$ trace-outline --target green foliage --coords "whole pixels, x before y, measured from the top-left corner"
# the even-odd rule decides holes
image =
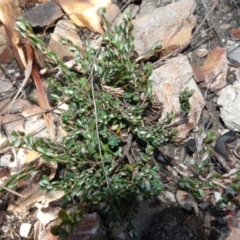
[[[190,106],[189,99],[193,94],[194,92],[195,91],[186,89],[182,91],[179,97],[180,106],[183,112],[189,113],[190,111]]]
[[[122,224],[132,237],[134,233],[131,221],[140,202],[160,193],[162,187],[158,175],[158,168],[153,160],[152,151],[154,147],[171,141],[177,133],[175,129],[166,129],[165,125],[169,124],[174,117],[171,113],[163,123],[148,124],[147,120],[151,111],[152,96],[151,91],[151,85],[148,79],[152,71],[151,63],[138,63],[134,61],[135,57],[131,19],[129,13],[123,20],[121,24],[105,32],[99,48],[93,47],[87,42],[84,47],[86,49],[84,53],[65,39],[64,44],[71,44],[71,49],[76,55],[76,62],[82,73],[78,75],[69,69],[62,61],[58,59],[55,53],[45,51],[41,41],[37,39],[23,20],[18,25],[18,29],[27,37],[31,38],[37,47],[41,49],[47,58],[57,65],[61,75],[61,82],[50,78],[49,82],[54,92],[52,96],[55,100],[60,102],[64,101],[68,103],[69,110],[62,114],[62,123],[68,134],[59,144],[43,139],[38,139],[31,136],[12,136],[14,146],[25,145],[40,152],[46,161],[54,161],[64,168],[64,176],[57,180],[51,181],[45,175],[39,185],[44,189],[64,190],[65,198],[68,202],[78,201],[82,207],[80,213],[95,210],[103,203],[107,205],[106,210],[109,214],[110,220],[118,224]],[[64,212],[63,223],[52,231],[56,234],[65,235],[73,230],[72,226],[79,220]],[[137,148],[137,153],[130,159],[130,153],[123,150],[128,146],[122,136],[123,132],[133,136],[132,140]],[[186,93],[182,98],[183,104],[190,95]],[[110,25],[105,19],[103,10],[103,17],[106,27]],[[26,33],[26,29],[31,31]]]
[[[202,127],[195,130],[196,132],[195,136],[196,146],[196,153],[194,159],[192,157],[191,159],[195,163],[191,163],[191,165],[193,175],[191,178],[179,178],[178,181],[180,187],[187,190],[192,193],[193,196],[197,198],[203,198],[205,197],[203,189],[206,188],[216,189],[218,185],[213,181],[220,176],[211,174],[212,165],[211,160],[211,152],[212,150],[210,145],[216,140],[215,133]],[[190,165],[187,161],[191,160],[187,158],[186,160],[186,164]]]
[[[74,232],[76,229],[76,223],[80,222],[82,220],[83,212],[81,208],[76,208],[76,207],[72,209],[72,213],[70,214],[66,211],[63,209],[59,211],[58,215],[59,217],[62,221],[59,225],[53,226],[51,229],[51,233],[56,236],[60,236],[59,240],[60,239],[66,239],[70,233]]]

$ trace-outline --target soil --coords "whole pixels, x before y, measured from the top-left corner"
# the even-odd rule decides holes
[[[162,239],[177,240],[202,240],[206,239],[206,235],[203,228],[204,223],[203,219],[185,212],[181,208],[175,207],[170,207],[163,210],[155,216],[150,228],[147,233],[143,240],[158,240]],[[213,238],[210,239],[214,240]]]

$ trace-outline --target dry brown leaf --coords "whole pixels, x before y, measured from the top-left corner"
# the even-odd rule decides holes
[[[112,5],[111,0],[83,0],[85,1],[77,0],[51,0],[55,3],[61,6],[63,9],[68,15],[71,20],[77,25],[82,27],[86,27],[94,32],[103,33],[103,31],[100,18],[98,14],[98,9],[101,8],[105,7],[106,9],[111,3]]]
[[[35,166],[35,169],[40,168],[41,168],[44,166],[49,168],[48,171],[48,175],[50,180],[51,179],[55,176],[57,165],[57,164],[52,162],[49,164],[48,164],[41,158],[41,154],[33,150],[30,151],[26,149],[20,148],[19,148],[17,153],[17,157],[14,162],[12,162],[9,166],[9,167],[11,174],[12,175],[17,173],[23,171],[30,166]]]
[[[107,239],[107,236],[106,231],[103,226],[102,223],[100,216],[99,217],[98,213],[94,212],[95,213],[84,215],[82,221],[77,225],[75,233],[68,236],[67,240],[84,239]]]
[[[35,83],[40,106],[42,110],[46,110],[51,109],[45,92],[41,80],[42,82],[39,72],[39,67],[41,68],[45,61],[41,57],[41,55],[32,45],[27,39],[24,43],[19,34],[15,29],[15,22],[20,12],[19,7],[18,9],[19,4],[17,0],[0,0],[0,19],[3,23],[8,37],[16,59],[23,71],[25,69],[25,78],[22,84],[14,98],[11,104],[12,105],[15,100],[20,93],[22,91],[28,80],[30,75],[31,75]],[[55,128],[52,117],[51,113],[45,113],[44,117],[49,134],[51,140],[55,140]]]
[[[4,26],[0,26],[0,62],[3,63],[9,63],[11,61],[12,51],[10,47],[9,48],[8,40],[5,30]]]
[[[190,64],[192,69],[194,78],[197,83],[203,82],[205,78],[205,77],[202,70],[199,65],[195,63],[192,63]]]
[[[6,169],[2,168],[0,170],[0,184],[2,184],[8,179],[9,175],[8,171]],[[4,193],[0,193],[1,197]]]
[[[29,151],[25,149],[21,148],[18,151],[17,156],[14,162],[9,165],[10,172],[11,170],[11,175],[23,172],[31,176],[31,169],[29,173],[28,167],[31,166],[36,170],[40,171],[27,180],[18,180],[18,186],[16,190],[19,194],[26,196],[26,195],[31,194],[31,195],[22,198],[14,195],[12,195],[9,203],[8,210],[13,211],[19,212],[23,212],[27,210],[34,203],[42,201],[50,201],[61,198],[64,194],[63,191],[55,191],[39,190],[39,182],[42,176],[43,175],[47,175],[50,180],[55,176],[56,172],[57,164],[52,162],[51,163],[47,163],[43,160],[38,152],[34,151]]]
[[[21,14],[21,10],[19,7],[19,2],[16,0],[1,0],[0,3],[0,19],[4,25],[9,41],[10,45],[12,48],[15,57],[18,63],[23,70],[24,70],[26,66],[26,62],[24,57],[24,53],[21,47],[20,48],[21,38],[20,33],[16,30],[15,29],[15,21],[20,14]]]
[[[21,6],[28,5],[35,5],[39,3],[42,3],[47,1],[49,0],[20,0],[21,4]]]
[[[33,65],[32,73],[31,75],[35,83],[37,91],[38,101],[39,99],[39,104],[42,110],[49,110],[50,108],[50,107],[46,93],[44,89],[43,85],[38,69],[36,65]],[[53,118],[51,112],[49,112],[43,114],[46,124],[49,134],[51,140],[55,140],[55,126],[53,120]]]
[[[16,100],[19,95],[23,90],[27,82],[28,81],[32,71],[33,59],[33,52],[31,47],[27,44],[26,43],[26,48],[27,60],[26,67],[24,71],[24,78],[22,83],[20,87],[12,100],[10,105],[9,108],[9,112],[13,104]]]
[[[209,88],[209,90],[214,91],[220,89],[226,85],[226,81],[228,65],[226,50],[225,48],[217,47],[208,55],[208,56],[204,63],[202,67],[202,70],[205,77],[205,81],[200,84],[202,85],[200,86]]]
[[[235,29],[235,28],[231,30],[230,33],[231,37],[239,40],[240,38],[240,29],[239,28]]]
[[[50,105],[45,91],[43,85],[41,77],[39,73],[39,68],[43,68],[44,64],[44,61],[41,53],[34,47],[33,47],[31,43],[27,40],[24,45],[24,46],[26,50],[26,57],[30,63],[32,58],[32,61],[31,76],[36,86],[38,99],[41,109],[45,111],[50,109]],[[55,128],[52,115],[50,112],[43,114],[49,134],[51,140],[55,141]],[[24,85],[22,84],[21,88]]]
[[[24,192],[23,194],[25,195],[29,193],[30,192],[33,192],[33,194],[24,198],[13,198],[9,203],[8,207],[8,211],[12,211],[20,213],[23,212],[25,212],[30,208],[35,206],[33,204],[44,201],[53,201],[59,199],[64,196],[64,192],[62,191],[55,191],[41,190],[39,189],[39,185],[38,183],[30,186],[28,190],[29,192]]]
[[[196,214],[197,216],[199,212],[198,208],[198,205],[196,201],[191,194],[188,193],[184,191],[180,190],[178,190],[176,194],[176,198],[179,203],[185,210],[189,211],[193,209],[194,209],[194,210]]]

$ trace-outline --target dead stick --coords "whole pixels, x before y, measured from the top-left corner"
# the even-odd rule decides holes
[[[11,189],[0,184],[0,187],[9,192],[22,198],[25,198],[31,195],[37,191],[39,190],[37,189],[34,191],[26,195],[23,195]]]

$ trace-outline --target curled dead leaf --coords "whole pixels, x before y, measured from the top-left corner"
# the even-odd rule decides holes
[[[103,33],[103,30],[101,24],[101,20],[98,13],[98,9],[101,8],[106,8],[110,5],[112,4],[110,0],[87,0],[83,1],[79,0],[71,0],[73,1],[65,0],[51,0],[55,3],[61,6],[63,9],[68,15],[71,20],[77,25],[81,27],[86,27],[94,32]],[[114,12],[115,10],[116,9],[111,10]]]
[[[199,212],[198,208],[198,205],[196,201],[191,194],[188,193],[184,191],[180,190],[178,190],[176,196],[176,198],[179,203],[184,209],[189,211],[193,208],[196,214],[197,216]]]

